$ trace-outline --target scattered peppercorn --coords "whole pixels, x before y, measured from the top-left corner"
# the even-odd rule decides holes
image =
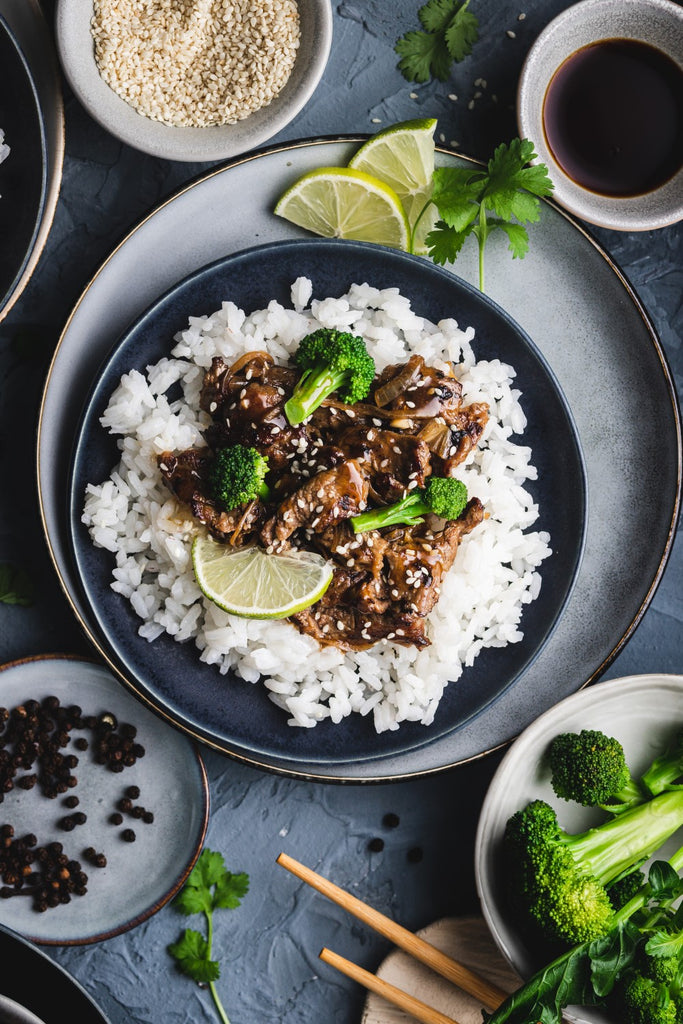
[[[414,847],[407,851],[407,858],[410,863],[419,863],[423,858],[423,850],[419,847]]]
[[[368,845],[368,849],[373,852],[381,852],[384,848],[384,840],[379,837],[375,837],[369,841]]]
[[[384,826],[388,828],[396,828],[400,823],[400,819],[398,815],[392,812],[390,812],[384,815],[383,822]]]
[[[16,787],[25,790],[36,788],[48,799],[54,799],[79,785],[75,770],[79,764],[79,756],[65,751],[67,745],[81,752],[89,750],[93,761],[116,773],[134,765],[145,753],[145,748],[136,741],[137,729],[133,724],[119,722],[115,715],[108,711],[85,717],[79,705],[63,705],[55,695],[49,695],[40,701],[28,700],[12,709],[0,707],[0,802]],[[61,843],[54,841],[40,847],[33,832],[18,838],[11,823],[3,823],[0,829],[0,898],[23,895],[32,897],[35,910],[41,913],[87,893],[87,877],[78,861],[69,859]],[[132,804],[140,795],[139,786],[129,786],[120,802],[127,812],[149,824],[155,819],[152,812]],[[87,822],[87,814],[80,811],[61,817],[57,823],[64,832]],[[105,854],[88,846],[82,855],[95,866],[103,869],[108,863]],[[81,802],[75,794],[63,798],[63,805],[73,811]],[[122,825],[123,815],[115,810],[108,819],[112,825]],[[124,829],[121,835],[126,842],[135,842],[136,836],[132,829]],[[92,734],[91,742],[85,736],[72,737],[73,730],[89,730]]]

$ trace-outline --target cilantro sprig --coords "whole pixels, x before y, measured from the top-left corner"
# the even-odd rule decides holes
[[[7,604],[27,607],[33,605],[33,583],[24,569],[9,563],[1,563],[0,568],[0,602]]]
[[[398,67],[407,80],[426,84],[433,76],[443,82],[448,79],[452,63],[461,61],[472,52],[472,48],[478,37],[478,19],[468,10],[469,0],[430,0],[418,10],[418,17],[425,31],[408,31],[396,43],[395,50],[400,57]]]
[[[173,902],[173,906],[187,916],[203,913],[206,920],[206,936],[193,929],[185,929],[178,941],[168,946],[168,952],[176,960],[181,971],[199,984],[208,985],[219,1017],[223,1024],[229,1024],[229,1020],[218,995],[215,984],[220,975],[220,964],[212,958],[213,926],[213,914],[216,909],[236,909],[249,889],[249,876],[245,873],[234,874],[227,870],[222,854],[204,848],[183,887]]]
[[[437,265],[455,260],[468,237],[473,234],[478,241],[479,259],[479,288],[484,291],[484,254],[488,238],[493,231],[500,230],[507,236],[509,249],[513,258],[523,258],[529,247],[529,238],[525,225],[538,220],[540,215],[539,197],[549,196],[554,188],[544,164],[529,165],[536,157],[531,140],[515,138],[508,144],[502,143],[495,150],[485,168],[449,167],[435,168],[431,198],[420,213],[412,231],[431,203],[435,204],[440,219],[426,238],[428,253]]]

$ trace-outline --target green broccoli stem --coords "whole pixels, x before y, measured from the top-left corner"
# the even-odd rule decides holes
[[[678,734],[672,748],[661,756],[655,759],[646,771],[641,777],[640,781],[649,793],[656,795],[673,785],[683,776],[683,734]]]
[[[615,880],[628,873],[656,852],[662,845],[683,823],[683,789],[663,793],[622,813],[610,820],[577,836],[564,835],[562,841],[582,867],[604,885]]]
[[[352,527],[356,533],[369,531],[395,525],[415,525],[421,522],[424,515],[428,514],[431,510],[424,500],[422,493],[418,492],[413,492],[394,504],[384,507],[369,510],[351,518]]]
[[[215,982],[209,981],[208,985],[213,1001],[222,1024],[231,1024],[222,1004],[215,985]],[[207,923],[207,948],[206,959],[211,961],[212,957],[213,925],[213,911],[208,909],[204,909],[204,913]]]
[[[506,998],[490,1015],[485,1014],[485,1024],[528,1024],[532,1020],[540,1020],[541,1008],[553,1006],[557,1009],[556,1022],[560,1024],[562,1016],[561,1010],[568,1005],[577,1001],[576,985],[582,985],[581,979],[590,978],[590,961],[589,952],[592,942],[588,941],[571,948],[543,967]],[[623,927],[640,911],[648,905],[653,891],[647,882],[636,895],[613,915],[610,934],[614,934]],[[669,858],[668,862],[678,874],[683,870],[683,846]],[[538,1016],[529,1016],[538,1009]],[[550,1021],[546,1015],[543,1020]]]
[[[305,372],[296,385],[292,395],[285,404],[284,408],[287,419],[291,425],[297,425],[301,423],[333,392],[343,383],[348,374],[347,370],[336,372],[327,367],[317,369],[311,369]]]

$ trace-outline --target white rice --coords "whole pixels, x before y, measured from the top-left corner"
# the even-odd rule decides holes
[[[0,128],[0,164],[6,159],[10,152],[10,147],[5,143],[4,138],[4,131]]]
[[[538,567],[551,553],[548,534],[531,530],[539,512],[524,484],[536,478],[530,447],[513,442],[512,434],[522,434],[527,423],[513,382],[515,369],[496,360],[476,361],[471,345],[473,329],[461,330],[453,318],[433,324],[419,316],[397,289],[379,290],[367,284],[353,285],[345,296],[313,300],[310,280],[299,277],[291,288],[292,309],[274,302],[248,316],[229,301],[213,314],[189,318],[188,327],[177,335],[168,357],[140,372],[124,374],[100,422],[110,433],[119,435],[120,462],[104,483],[88,485],[82,518],[94,543],[115,555],[112,588],[126,598],[142,621],[138,634],[150,642],[165,632],[180,642],[195,642],[201,661],[223,673],[232,672],[245,681],[266,686],[272,701],[286,712],[289,725],[310,728],[326,718],[337,724],[351,714],[372,715],[377,732],[397,729],[404,720],[430,725],[446,685],[455,682],[483,649],[519,642],[524,637],[519,627],[524,606],[538,597],[541,581]],[[344,652],[318,644],[287,621],[245,619],[225,613],[201,596],[192,572],[189,549],[198,526],[171,495],[158,470],[156,456],[164,450],[180,450],[203,443],[202,432],[210,420],[198,407],[204,372],[215,355],[231,361],[250,349],[267,349],[277,361],[286,361],[304,335],[320,326],[352,329],[366,338],[378,369],[419,352],[431,366],[456,361],[465,402],[487,401],[491,414],[479,447],[458,470],[470,494],[481,499],[489,518],[463,539],[454,566],[443,583],[441,597],[427,620],[431,646],[419,651],[383,641],[365,652]],[[177,383],[183,397],[169,401],[166,394]]]

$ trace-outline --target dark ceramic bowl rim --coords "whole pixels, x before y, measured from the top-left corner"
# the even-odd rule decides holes
[[[0,295],[0,312],[9,303],[26,269],[36,244],[45,207],[47,195],[47,147],[45,123],[35,83],[27,61],[14,33],[4,17],[0,13],[0,35],[4,34],[14,50],[17,60],[22,68],[34,102],[34,109],[30,112],[35,116],[40,138],[41,165],[41,179],[39,201],[35,210],[35,219],[29,243],[23,252],[21,261],[17,268],[11,281],[6,287],[4,294]],[[12,140],[6,137],[4,142],[12,148]],[[12,160],[11,150],[7,160]],[[4,129],[5,125],[0,125]]]

